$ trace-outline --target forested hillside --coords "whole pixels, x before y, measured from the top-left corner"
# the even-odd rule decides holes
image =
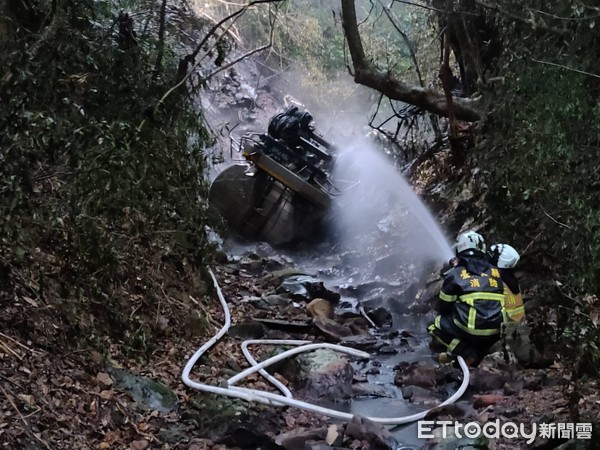
[[[366,121],[391,156],[442,218],[449,237],[465,226],[476,227],[496,242],[508,242],[522,251],[521,269],[531,293],[531,323],[541,343],[557,351],[572,380],[595,375],[600,367],[600,51],[600,7],[592,0],[543,1],[539,0],[423,0],[395,1],[261,0],[240,4],[222,1],[162,0],[7,0],[0,5],[0,323],[0,360],[3,409],[23,430],[10,434],[9,444],[32,442],[45,448],[96,448],[107,439],[94,431],[94,421],[76,423],[85,434],[72,430],[46,442],[58,414],[66,424],[77,405],[67,404],[77,385],[73,367],[103,368],[106,361],[128,361],[139,369],[168,366],[166,377],[173,381],[196,339],[217,326],[205,269],[223,258],[209,238],[210,229],[222,229],[222,219],[208,206],[207,150],[216,143],[203,118],[201,100],[214,76],[235,69],[238,61],[255,58],[273,78],[302,73],[304,85],[322,111],[353,95],[356,83],[370,90],[362,99]],[[62,401],[39,405],[9,393],[27,373],[33,396],[46,397],[51,384]],[[39,430],[19,410],[33,414],[40,407]],[[70,366],[69,380],[56,381]],[[129,428],[128,434],[139,438],[140,428]]]

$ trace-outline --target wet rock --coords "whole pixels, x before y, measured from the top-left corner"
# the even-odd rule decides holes
[[[283,270],[288,265],[288,261],[282,257],[274,256],[276,257],[271,257],[263,259],[263,265],[265,269],[272,272],[274,271]]]
[[[336,401],[342,399],[349,399],[352,395],[352,383],[354,371],[351,365],[347,359],[339,354],[330,350],[324,349],[320,349],[307,354],[302,354],[294,360],[300,365],[297,377],[294,383],[303,398],[312,399],[324,399]]]
[[[491,371],[508,371],[512,368],[517,364],[517,360],[512,353],[506,353],[501,351],[497,352],[489,352],[482,360],[478,366],[479,367]]]
[[[185,423],[192,427],[195,434],[208,438],[214,442],[234,447],[247,448],[272,448],[273,444],[271,439],[267,436],[267,432],[282,427],[282,419],[280,414],[270,410],[261,405],[254,405],[250,407],[248,403],[235,399],[204,393],[192,394],[183,411],[179,423]],[[168,442],[178,443],[190,437],[190,431],[181,430],[181,434]]]
[[[502,339],[503,345],[506,350],[514,354],[518,361],[525,366],[542,368],[547,367],[553,363],[553,358],[546,357],[536,349],[531,340],[531,328],[526,322],[509,322],[504,327]]]
[[[303,298],[307,300],[311,300],[315,298],[321,298],[329,301],[334,304],[338,303],[340,299],[340,294],[329,290],[325,287],[323,283],[313,276],[305,275],[294,275],[285,279],[277,289],[277,293],[288,293],[293,296]]]
[[[286,307],[291,304],[291,300],[288,298],[281,295],[275,294],[270,294],[272,295],[263,296],[257,303],[259,307],[273,308],[276,307]]]
[[[379,307],[366,312],[370,319],[379,327],[388,326],[392,326],[392,316],[389,310],[384,307]]]
[[[381,287],[370,291],[363,297],[359,301],[359,305],[363,307],[367,312],[374,310],[383,306],[386,299],[385,295],[386,289]]]
[[[387,398],[391,398],[392,394],[383,386],[370,383],[354,383],[353,386],[353,397],[370,397]]]
[[[427,405],[437,405],[439,402],[439,398],[434,391],[417,386],[403,386],[402,389],[402,395],[404,399],[408,400],[412,403]]]
[[[343,293],[355,297],[366,299],[374,292],[374,290],[382,288],[384,293],[384,290],[395,291],[399,290],[402,286],[401,283],[397,282],[371,281],[371,282],[362,283],[357,285],[341,285],[339,290]],[[359,258],[358,262],[362,262],[365,257],[359,254]]]
[[[380,374],[380,369],[379,369],[376,367],[372,367],[367,370],[366,370],[365,374],[370,375],[376,375]]]
[[[336,448],[327,444],[327,442],[323,441],[306,441],[305,443],[304,450],[333,450]]]
[[[402,352],[414,351],[411,346],[407,338],[400,338],[398,339],[394,339],[392,343],[395,347],[398,350]]]
[[[500,390],[508,380],[508,373],[504,372],[494,372],[477,367],[477,368],[472,369],[471,373],[470,388],[478,392],[487,392]]]
[[[265,335],[266,329],[265,325],[257,321],[251,321],[231,326],[228,332],[231,336],[240,338],[245,339],[260,339]]]
[[[398,270],[398,266],[406,259],[406,254],[403,252],[397,252],[383,256],[379,257],[375,261],[374,273],[381,275],[389,275],[394,274]]]
[[[478,414],[472,406],[465,403],[453,403],[453,404],[435,407],[430,410],[425,417],[424,420],[461,420],[463,422],[478,418]]]
[[[377,350],[386,343],[374,336],[368,335],[357,335],[353,336],[344,337],[340,342],[340,344],[346,346],[361,350],[368,351],[375,351]]]
[[[346,426],[345,433],[345,439],[349,438],[367,441],[371,449],[391,449],[396,447],[397,443],[388,430],[383,425],[375,423],[360,415],[355,415]]]
[[[353,377],[353,383],[366,383],[368,380],[366,375],[360,374],[355,373]]]
[[[321,298],[314,298],[310,303],[305,306],[310,316],[314,318],[320,318],[333,319],[334,315],[334,307],[332,303],[328,301]]]
[[[350,328],[338,323],[333,320],[325,318],[316,318],[313,323],[315,327],[319,330],[319,333],[329,340],[335,342],[339,342],[345,337],[351,336],[353,334]]]
[[[153,409],[163,413],[167,413],[175,408],[177,401],[177,396],[170,388],[161,383],[146,377],[136,375],[123,369],[114,368],[110,368],[109,372],[115,383],[115,387],[128,393],[133,399],[137,403],[149,409]]]
[[[366,335],[369,331],[369,324],[365,318],[361,316],[357,317],[354,317],[343,319],[343,325],[349,328],[353,335]]]
[[[286,450],[305,450],[305,444],[309,441],[324,441],[327,435],[327,428],[308,429],[301,429],[303,428],[280,434],[274,438],[274,442]]]
[[[267,328],[274,329],[286,332],[293,333],[304,333],[309,331],[311,327],[310,321],[300,321],[302,320],[291,321],[276,319],[259,318],[255,317],[255,321],[265,325]]]
[[[473,395],[473,404],[474,408],[478,409],[503,403],[507,399],[501,395],[486,394],[482,395]]]
[[[254,253],[250,253],[250,254],[243,256],[238,263],[240,268],[246,271],[254,274],[258,274],[262,272],[263,268],[263,261],[261,257]]]
[[[354,309],[354,307],[353,303],[347,300],[342,300],[339,305],[339,309],[350,310]]]
[[[272,246],[266,242],[259,242],[254,245],[253,252],[254,253],[261,258],[271,257],[275,255],[276,255],[276,253]]]
[[[281,283],[286,279],[293,276],[308,276],[305,272],[299,269],[293,268],[284,268],[286,269],[277,270],[272,272],[271,275],[274,278],[280,283]]]
[[[541,370],[537,370],[539,371],[525,373],[523,377],[523,388],[532,391],[537,391],[541,390],[544,385],[547,378],[547,374]]]
[[[265,339],[282,340],[287,340],[292,339],[292,336],[284,331],[280,330],[268,330],[264,337]]]
[[[437,384],[436,380],[437,376],[435,367],[422,362],[416,363],[409,363],[403,362],[396,366],[397,371],[395,375],[394,383],[399,386],[417,386],[425,388],[434,388]]]
[[[397,349],[390,345],[384,345],[379,349],[378,353],[384,355],[390,355],[398,353]]]
[[[317,278],[309,275],[294,275],[286,278],[277,289],[276,288],[277,293],[286,293],[306,298],[309,299],[309,290],[308,286],[322,284]]]
[[[337,445],[335,446],[341,445],[343,441],[343,437],[344,427],[340,425],[331,424],[328,428],[327,435],[324,441],[329,445]]]

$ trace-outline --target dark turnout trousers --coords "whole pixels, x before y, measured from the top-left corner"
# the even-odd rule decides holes
[[[486,355],[490,347],[500,339],[500,334],[496,334],[488,336],[478,336],[467,333],[456,325],[451,315],[442,315],[436,317],[434,321],[428,327],[428,331],[435,341],[441,345],[448,352],[455,355],[459,355],[466,359],[472,357],[477,363]]]

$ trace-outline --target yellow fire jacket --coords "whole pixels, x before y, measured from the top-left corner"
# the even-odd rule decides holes
[[[505,298],[504,299],[503,312],[508,322],[509,321],[520,322],[525,316],[525,311],[524,307],[521,293],[514,294],[510,289],[506,283],[504,289]]]

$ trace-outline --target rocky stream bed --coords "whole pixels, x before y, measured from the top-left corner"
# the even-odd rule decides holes
[[[392,214],[379,221],[367,234],[357,236],[343,247],[329,242],[300,246],[286,252],[262,243],[224,242],[214,271],[232,312],[232,326],[228,333],[197,362],[191,378],[216,386],[248,367],[239,344],[250,338],[291,339],[338,343],[368,352],[372,357],[358,361],[326,349],[304,354],[269,368],[299,398],[355,415],[349,423],[290,407],[274,407],[193,391],[180,382],[183,367],[194,351],[220,329],[225,317],[212,287],[196,278],[185,286],[186,267],[158,275],[142,273],[130,286],[142,292],[146,276],[160,276],[164,286],[155,314],[149,319],[158,344],[149,355],[137,357],[123,344],[97,335],[95,349],[85,345],[62,348],[65,336],[51,306],[30,298],[26,289],[0,313],[0,318],[7,327],[0,335],[0,373],[1,383],[0,448],[223,450],[227,448],[305,450],[348,449],[501,449],[532,448],[537,450],[598,448],[597,439],[578,439],[556,432],[553,437],[538,436],[529,445],[524,438],[441,438],[417,439],[417,423],[395,427],[377,425],[364,417],[396,417],[431,409],[425,420],[489,423],[495,421],[523,424],[529,431],[534,424],[586,422],[597,424],[600,408],[597,379],[574,380],[555,352],[532,336],[528,324],[508,328],[504,339],[471,375],[469,389],[457,403],[439,409],[435,406],[454,393],[462,380],[462,371],[454,364],[440,365],[430,347],[425,325],[435,316],[435,300],[440,288],[439,261],[413,263],[414,241]],[[249,84],[232,72],[217,84],[206,110],[227,110],[249,130],[254,124],[264,128],[264,119],[274,112],[276,103],[257,82]],[[445,179],[443,152],[436,157],[438,164],[420,169],[425,174],[415,183],[417,190],[429,189],[429,198],[442,210],[447,227],[453,229],[473,222],[470,212],[477,200],[467,187],[457,192],[431,184],[430,179]],[[540,287],[545,281],[526,273],[520,273],[528,317],[543,305]],[[245,380],[243,386],[275,392],[272,386],[256,373]],[[275,345],[251,349],[258,361],[283,350]],[[150,308],[146,298],[138,293],[131,296],[132,316],[140,309]],[[191,285],[213,299],[208,305],[184,290]],[[51,257],[40,252],[35,258]]]

